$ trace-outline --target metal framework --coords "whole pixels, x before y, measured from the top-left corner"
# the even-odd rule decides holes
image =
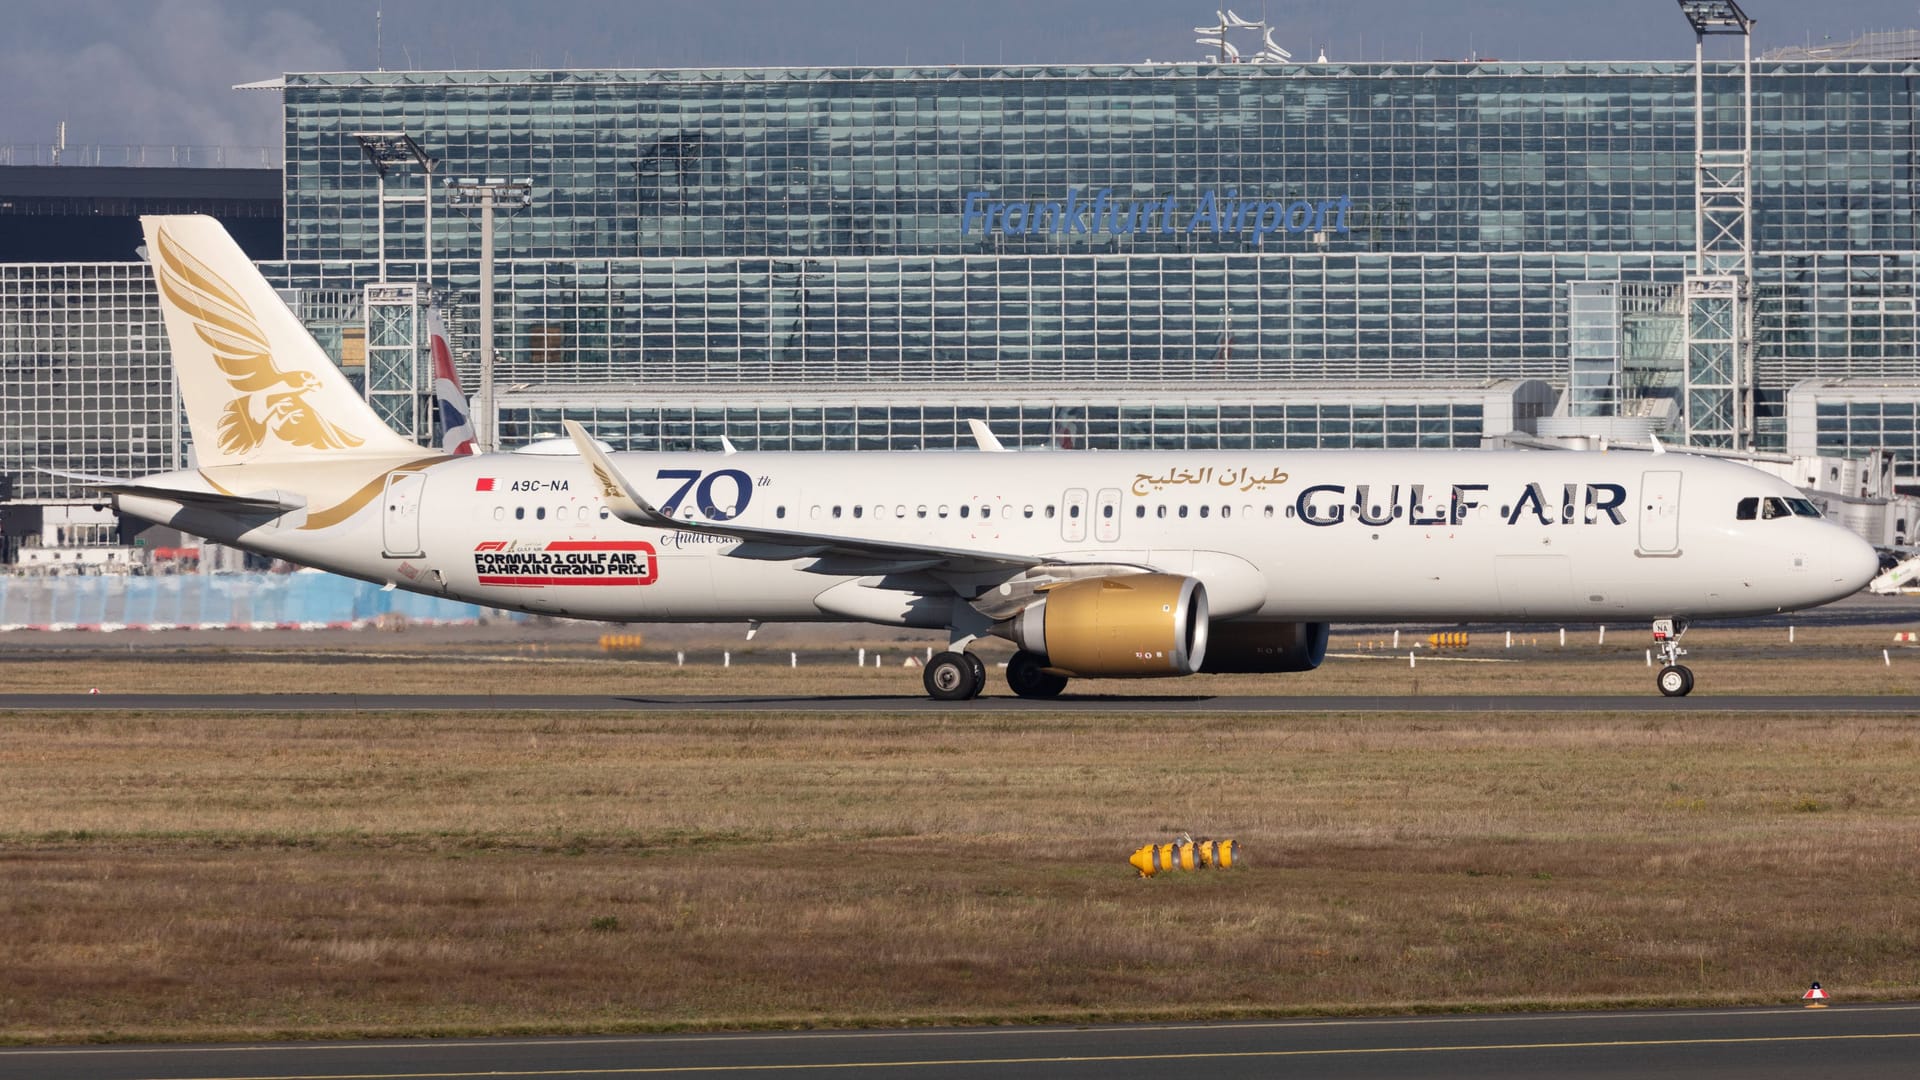
[[[394,430],[417,440],[432,433],[421,429],[421,398],[429,385],[421,379],[419,290],[413,283],[378,283],[365,286],[366,398],[377,414]]]
[[[1695,257],[1683,284],[1685,316],[1684,412],[1688,444],[1746,449],[1754,435],[1754,391],[1752,333],[1752,138],[1753,116],[1751,31],[1754,21],[1734,0],[1678,0],[1680,9],[1696,33],[1694,124],[1695,128]],[[1707,35],[1739,35],[1742,47],[1737,118],[1730,124],[1723,105],[1714,107],[1710,129],[1704,66],[1704,40]]]

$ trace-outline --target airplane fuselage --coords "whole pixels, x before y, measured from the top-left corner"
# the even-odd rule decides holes
[[[1809,516],[1738,517],[1741,499],[1798,496],[1789,485],[1740,465],[1676,454],[1441,451],[618,454],[613,458],[651,503],[678,518],[891,542],[1044,556],[1065,561],[1143,566],[1204,581],[1215,618],[1327,622],[1400,619],[1607,620],[1751,615],[1820,604],[1857,588],[1867,545],[1836,524]],[[308,565],[491,606],[612,621],[867,619],[925,626],[890,602],[918,569],[801,554],[702,532],[634,526],[615,517],[579,456],[498,454],[427,461],[381,472],[336,503],[310,496],[306,510],[221,538]],[[275,487],[300,490],[297,465]]]

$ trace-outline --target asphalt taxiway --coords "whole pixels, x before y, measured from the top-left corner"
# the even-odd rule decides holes
[[[75,1080],[390,1080],[508,1077],[769,1076],[795,1072],[873,1078],[1163,1078],[1170,1075],[1232,1078],[1286,1075],[1347,1078],[1400,1077],[1737,1077],[1747,1079],[1819,1075],[1910,1080],[1920,1056],[1920,1003],[1771,1008],[1311,1019],[1199,1023],[534,1038],[411,1040],[233,1045],[89,1046],[0,1048],[0,1077]]]
[[[1713,695],[1666,698],[1653,694],[1598,696],[1577,695],[1335,696],[1073,695],[1044,700],[992,695],[962,702],[945,702],[909,695],[818,696],[467,694],[241,693],[237,694],[17,694],[0,697],[0,712],[78,713],[165,712],[324,713],[328,712],[607,713],[656,711],[748,713],[988,713],[1031,712],[1277,714],[1372,713],[1637,713],[1902,714],[1920,716],[1920,695]]]

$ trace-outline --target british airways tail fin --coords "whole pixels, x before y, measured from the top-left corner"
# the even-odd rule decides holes
[[[441,424],[440,451],[452,455],[470,455],[475,453],[474,433],[468,401],[461,388],[453,362],[443,319],[437,306],[428,308],[426,320],[434,366],[435,392]]]
[[[374,413],[219,223],[203,215],[142,217],[175,368],[200,466],[358,457],[420,456],[429,452],[395,433]]]

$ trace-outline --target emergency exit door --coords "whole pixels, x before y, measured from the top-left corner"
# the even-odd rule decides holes
[[[420,540],[421,530],[420,505],[424,489],[425,475],[417,472],[389,474],[385,492],[383,516],[383,538],[384,554],[389,557],[410,557],[422,555]]]

